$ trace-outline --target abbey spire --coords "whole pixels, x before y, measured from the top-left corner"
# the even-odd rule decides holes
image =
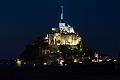
[[[61,20],[63,20],[63,6],[61,6]]]
[[[61,16],[59,24],[60,33],[75,33],[74,29],[72,28],[74,27],[72,27],[64,21],[64,17],[63,13],[64,15],[63,10],[63,6],[61,6]]]

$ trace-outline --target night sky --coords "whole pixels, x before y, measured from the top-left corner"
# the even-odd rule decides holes
[[[86,45],[87,46],[91,48],[95,48],[105,54],[114,55],[115,57],[119,51],[120,53],[120,1],[118,0],[66,0],[62,1],[58,0],[0,0],[0,58],[14,58],[22,53],[25,48],[26,45],[31,43],[31,42],[36,40],[36,38],[42,34],[47,34],[53,26],[54,27],[58,27],[58,23],[60,19],[61,8],[60,7],[62,4],[64,7],[64,19],[72,26],[74,26],[75,30],[79,32],[79,33],[82,37]]]

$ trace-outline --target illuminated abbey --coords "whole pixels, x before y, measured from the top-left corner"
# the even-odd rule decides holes
[[[65,22],[63,16],[63,5],[61,8],[61,18],[58,25],[58,28],[52,28],[49,33],[45,36],[38,37],[36,41],[32,42],[32,44],[26,46],[26,48],[17,60],[17,63],[22,64],[33,64],[34,66],[38,64],[45,65],[49,65],[54,64],[61,65],[75,63],[87,63],[96,62],[109,61],[112,59],[108,56],[104,56],[104,55],[97,52],[96,49],[88,48],[83,45],[83,41],[82,39],[74,29],[74,28]]]
[[[64,22],[63,13],[63,7],[61,7],[62,9],[61,18],[59,24],[59,28],[52,28],[51,33],[50,32],[46,38],[47,40],[48,38],[48,42],[49,46],[54,47],[56,47],[60,45],[68,45],[72,48],[70,49],[78,49],[78,45],[79,46],[81,51],[82,51],[82,38],[77,34],[79,33],[76,33],[73,27],[72,27],[68,24]]]
[[[58,62],[56,63],[61,64],[61,61],[66,62],[64,61],[69,62],[74,62],[74,60],[76,61],[80,61],[77,59],[79,59],[78,57],[81,52],[82,52],[83,48],[82,39],[78,34],[78,33],[75,32],[74,28],[65,22],[64,23],[63,12],[63,6],[60,8],[62,9],[60,22],[59,23],[58,28],[52,28],[50,34],[49,32],[45,38],[44,36],[43,42],[47,44],[48,46],[39,50],[41,50],[40,54],[41,52],[43,56],[44,54],[45,56],[48,55],[47,57],[48,57],[46,62],[47,64],[51,64],[53,62]]]

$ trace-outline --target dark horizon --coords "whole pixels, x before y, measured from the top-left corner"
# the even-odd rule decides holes
[[[82,36],[86,46],[92,48],[94,48],[105,54],[116,56],[117,56],[120,51],[120,36],[119,38],[120,30],[119,32],[120,26],[120,13],[119,9],[120,7],[119,3],[120,1],[114,0],[116,1],[110,0],[102,0],[98,1],[92,0],[93,1],[87,0],[81,0],[77,1],[67,0],[62,1],[60,0],[54,0],[50,1],[46,0],[35,1],[29,0],[19,0],[21,1],[14,0],[8,1],[10,0],[3,0],[5,1],[0,1],[0,47],[0,58],[11,58],[19,56],[24,50],[26,45],[36,40],[36,38],[40,36],[42,34],[47,34],[52,27],[57,27],[57,26],[60,19],[61,8],[60,10],[61,3],[64,7],[64,17],[67,22],[72,26],[73,26],[78,33]]]

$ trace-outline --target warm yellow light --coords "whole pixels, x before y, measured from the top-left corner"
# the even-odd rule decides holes
[[[63,64],[64,60],[60,60],[60,65],[63,66]]]
[[[82,48],[80,48],[80,51],[82,51]]]
[[[94,56],[97,58],[98,58],[98,54],[96,52]]]
[[[16,62],[17,66],[21,66],[21,62],[18,58]]]
[[[111,61],[113,59],[108,58],[107,61]]]
[[[81,60],[79,63],[83,63]]]
[[[102,60],[99,60],[99,62],[102,62]]]
[[[58,62],[61,60],[57,59]]]
[[[92,61],[93,62],[97,62],[94,58]]]
[[[76,59],[74,59],[74,62],[78,62],[78,60]]]

